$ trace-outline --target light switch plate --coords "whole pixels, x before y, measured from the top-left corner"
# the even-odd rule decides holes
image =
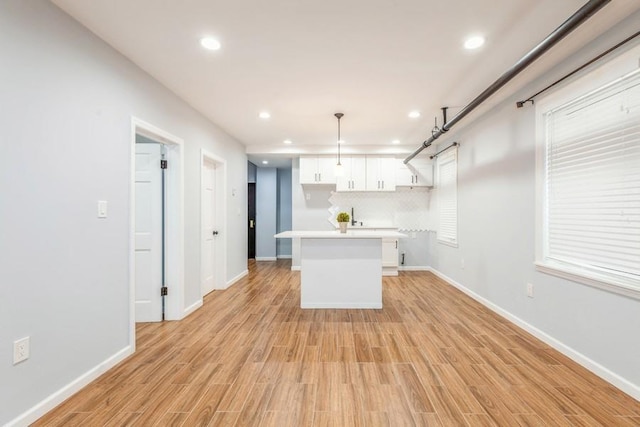
[[[526,291],[529,298],[533,298],[534,296],[534,288],[533,284],[529,283],[527,283]]]
[[[98,201],[98,218],[107,218],[108,209],[108,205],[107,201]]]

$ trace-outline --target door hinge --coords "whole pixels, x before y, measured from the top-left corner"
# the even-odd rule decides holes
[[[165,285],[164,287],[161,287],[161,296],[167,296],[168,294],[168,289]]]
[[[167,169],[168,162],[166,161],[168,160],[160,160],[160,165],[161,169]]]

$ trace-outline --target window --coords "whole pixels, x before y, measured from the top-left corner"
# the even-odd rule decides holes
[[[438,155],[436,163],[437,173],[437,195],[438,217],[438,226],[437,239],[441,242],[452,245],[457,245],[457,147],[454,147]]]
[[[574,98],[545,104],[540,116],[544,146],[542,184],[542,250],[537,264],[541,270],[592,285],[640,298],[640,70],[636,70],[585,92],[574,93]]]

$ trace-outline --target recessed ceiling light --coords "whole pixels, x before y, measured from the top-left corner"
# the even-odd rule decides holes
[[[269,112],[263,111],[259,113],[259,117],[262,119],[269,119],[271,116]]]
[[[266,164],[265,165],[269,163],[267,160],[263,160],[262,163],[262,164]]]
[[[292,141],[288,139],[286,140],[284,140],[283,143],[288,145],[292,144]]]
[[[222,47],[219,41],[211,37],[205,37],[200,40],[201,45],[205,48],[209,50],[218,50]]]
[[[400,140],[396,139],[392,141],[392,144],[396,145],[400,144]]]
[[[421,115],[419,111],[412,111],[407,115],[411,118],[417,118]]]
[[[484,37],[480,36],[470,36],[465,40],[464,45],[465,49],[471,50],[476,49],[482,46],[485,42],[485,41]]]

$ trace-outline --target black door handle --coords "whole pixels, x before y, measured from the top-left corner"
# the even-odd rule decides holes
[[[215,236],[219,234],[219,232],[217,231],[213,231],[213,235]]]

